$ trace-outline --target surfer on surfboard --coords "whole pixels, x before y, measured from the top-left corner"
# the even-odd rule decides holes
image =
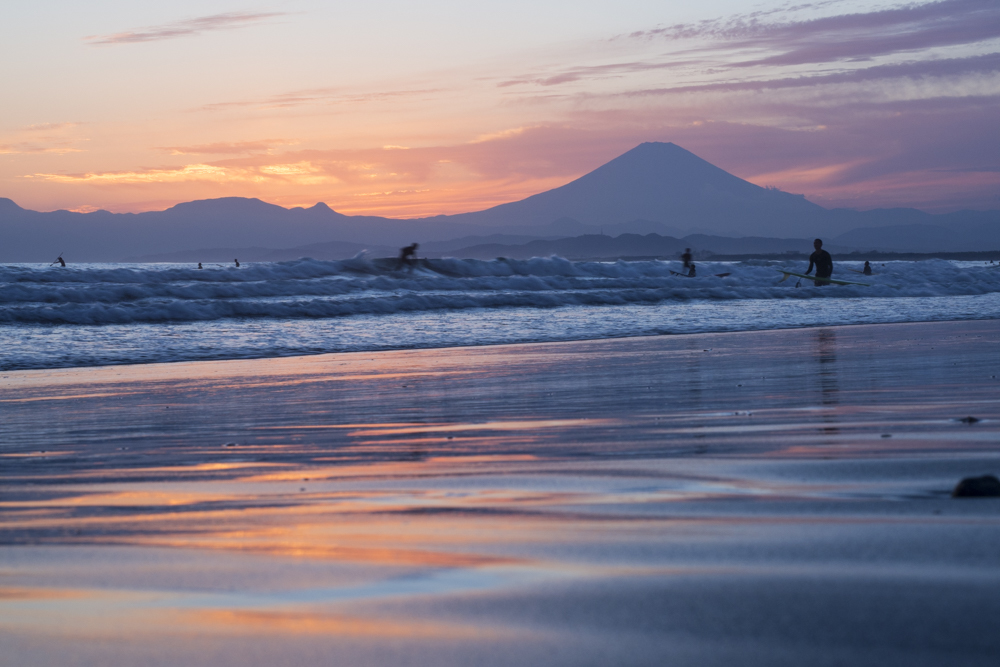
[[[405,266],[409,272],[412,272],[416,263],[416,251],[419,246],[416,242],[401,249],[396,269],[401,269]]]
[[[815,277],[819,279],[824,278],[828,280],[814,280],[814,284],[817,286],[828,284],[830,278],[833,270],[832,258],[828,252],[822,249],[823,241],[818,238],[814,240],[814,246],[815,250],[809,258],[809,265],[805,273],[806,275],[810,274],[814,266],[816,270]]]

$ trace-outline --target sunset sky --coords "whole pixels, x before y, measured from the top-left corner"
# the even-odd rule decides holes
[[[325,202],[339,212],[407,217],[477,210],[563,185],[644,141],[672,141],[744,179],[804,195],[820,205],[858,208],[913,206],[937,213],[964,208],[1000,209],[1000,4],[997,0],[776,2],[627,0],[509,0],[335,3],[299,0],[252,4],[211,0],[138,3],[124,0],[50,1],[5,0],[0,20],[0,194],[27,208],[129,211],[163,209],[181,201],[224,196],[256,197],[287,207]]]

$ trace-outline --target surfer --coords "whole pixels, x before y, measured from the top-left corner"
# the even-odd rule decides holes
[[[805,273],[808,275],[815,265],[816,270],[815,277],[830,279],[833,269],[832,259],[829,253],[821,248],[823,244],[822,240],[817,238],[814,241],[815,252],[811,254],[808,268]],[[814,284],[817,286],[828,284],[827,280],[814,280]]]
[[[66,263],[63,258],[61,252],[56,261],[51,262],[50,266],[54,264],[59,263],[61,267],[66,267]]]
[[[397,265],[397,270],[403,268],[405,265],[411,273],[415,265],[416,256],[415,256],[418,246],[417,242],[412,244],[401,249]]]
[[[240,267],[240,263],[239,263],[238,259],[234,259],[235,267],[238,268]]]
[[[690,248],[686,248],[684,253],[682,254],[681,258],[683,262],[683,267],[688,270],[692,265],[692,256]]]
[[[202,263],[200,261],[198,264],[198,268],[199,270],[203,269]]]
[[[867,276],[872,275],[872,269],[869,261],[865,261],[862,273]]]

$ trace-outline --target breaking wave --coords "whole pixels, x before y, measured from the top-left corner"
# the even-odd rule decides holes
[[[68,324],[87,325],[198,322],[235,318],[308,319],[425,311],[645,304],[670,302],[793,299],[966,296],[1000,292],[1000,266],[940,260],[877,263],[875,276],[860,276],[861,262],[837,262],[835,278],[869,284],[814,287],[811,281],[784,280],[776,268],[804,271],[804,262],[698,263],[699,277],[679,276],[679,262],[572,262],[557,257],[522,260],[483,260],[461,259],[422,260],[414,271],[396,270],[395,260],[374,260],[361,256],[343,261],[302,260],[244,265],[241,269],[213,265],[201,270],[185,265],[81,265],[64,268],[17,265],[0,267],[0,324]]]

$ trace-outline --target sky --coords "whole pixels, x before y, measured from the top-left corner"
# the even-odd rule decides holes
[[[1000,8],[998,0],[765,2],[642,0],[507,0],[335,3],[306,0],[248,3],[210,0],[137,3],[127,0],[6,0],[0,10],[0,195],[34,210],[158,211],[183,201],[228,196],[255,197],[287,207],[325,203],[341,213],[412,217],[479,210],[566,184],[644,141],[672,141],[742,179],[799,194],[822,206],[865,209],[908,205],[932,212],[1000,208]]]

